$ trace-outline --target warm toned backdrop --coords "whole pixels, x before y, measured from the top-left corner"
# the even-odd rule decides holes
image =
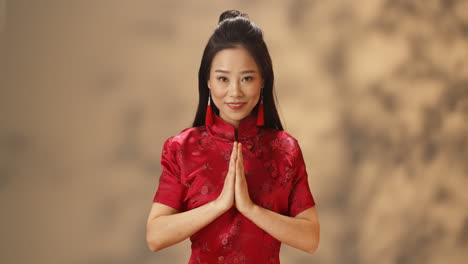
[[[468,1],[446,0],[280,1],[125,1],[1,0],[0,5],[1,54],[0,145],[1,263],[58,263],[115,264],[186,263],[190,253],[188,241],[156,253],[150,252],[145,243],[146,220],[161,171],[159,160],[163,141],[191,125],[197,103],[197,72],[203,48],[222,10],[234,8],[247,12],[263,29],[273,59],[280,113],[287,131],[298,139],[304,152],[311,189],[316,199],[321,223],[321,244],[313,256],[284,245],[281,251],[282,263],[365,264],[460,264],[468,258],[468,58]]]

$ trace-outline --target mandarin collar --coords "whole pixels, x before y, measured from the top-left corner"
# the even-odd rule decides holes
[[[259,128],[256,124],[257,119],[257,115],[254,113],[252,113],[244,119],[240,121],[237,132],[237,140],[235,134],[235,127],[231,124],[221,118],[217,114],[213,113],[213,124],[210,126],[206,126],[208,133],[213,136],[216,137],[231,141],[237,141],[246,139],[251,138],[256,136]]]

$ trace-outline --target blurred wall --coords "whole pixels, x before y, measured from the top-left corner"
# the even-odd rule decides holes
[[[468,1],[457,0],[269,1],[118,1],[2,0],[0,4],[2,78],[0,92],[0,143],[1,263],[86,263],[90,264],[147,263],[187,263],[190,253],[189,240],[156,253],[149,252],[145,240],[146,221],[161,171],[159,160],[164,140],[191,125],[197,104],[197,73],[203,49],[222,11],[235,8],[245,12],[262,27],[273,59],[280,113],[287,131],[298,139],[305,156],[311,189],[316,199],[321,225],[321,244],[313,256],[283,244],[281,252],[282,263],[414,264],[461,263],[468,257],[468,45]]]

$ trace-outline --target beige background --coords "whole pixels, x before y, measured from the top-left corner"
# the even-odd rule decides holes
[[[1,263],[86,263],[91,264],[148,263],[187,263],[190,253],[188,241],[153,254],[145,245],[145,225],[161,170],[159,160],[164,140],[189,126],[193,120],[197,103],[197,73],[203,49],[223,10],[234,8],[247,12],[262,28],[273,59],[280,113],[287,131],[299,140],[305,156],[311,189],[316,200],[321,222],[321,244],[313,256],[284,245],[281,251],[282,263],[412,264],[463,263],[468,256],[468,51],[468,1],[405,0],[321,1],[124,1],[2,0],[0,4],[1,53],[0,142]]]

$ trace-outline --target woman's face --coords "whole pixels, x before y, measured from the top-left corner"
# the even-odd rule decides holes
[[[215,56],[212,61],[208,82],[208,86],[211,93],[211,97],[213,102],[219,110],[220,117],[227,122],[233,125],[237,128],[241,120],[248,116],[256,105],[258,103],[263,85],[263,80],[258,67],[255,61],[246,49],[241,47],[220,50]]]

